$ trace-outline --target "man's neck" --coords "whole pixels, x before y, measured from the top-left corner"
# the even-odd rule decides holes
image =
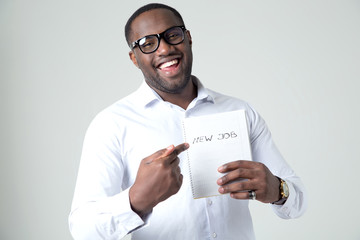
[[[188,105],[197,97],[197,86],[193,83],[192,78],[187,85],[181,92],[176,94],[172,93],[168,93],[157,91],[157,92],[163,100],[179,106],[180,107],[184,109],[187,109]]]

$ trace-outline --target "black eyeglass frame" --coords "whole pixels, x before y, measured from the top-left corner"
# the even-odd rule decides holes
[[[146,54],[150,54],[154,52],[159,48],[161,39],[164,39],[168,44],[173,45],[177,45],[183,42],[185,38],[185,34],[184,33],[183,38],[179,43],[173,44],[167,41],[167,40],[164,36],[165,33],[169,30],[175,28],[181,28],[181,29],[183,32],[183,34],[186,30],[185,26],[183,25],[179,26],[174,26],[167,29],[161,33],[157,34],[153,34],[145,36],[131,43],[131,50],[132,50],[137,47],[139,48],[142,53]],[[140,40],[144,39],[143,38],[151,37],[154,36],[158,39],[158,43],[156,48],[153,51],[149,52],[144,52],[141,48],[139,44]]]

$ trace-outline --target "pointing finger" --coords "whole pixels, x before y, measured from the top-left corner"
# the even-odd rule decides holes
[[[160,159],[169,155],[173,152],[175,148],[174,145],[171,145],[166,148],[160,150],[156,152],[144,159],[143,160],[146,164],[150,164],[151,163],[155,160]]]
[[[164,160],[164,162],[169,163],[167,164],[172,164],[178,157],[178,155],[189,148],[189,144],[187,143],[182,143],[175,147],[174,148],[172,152],[168,154]]]
[[[164,150],[159,158],[165,157],[170,155],[175,149],[174,145],[171,145],[169,146],[165,149]]]
[[[174,150],[174,152],[177,156],[178,155],[182,152],[188,149],[189,148],[189,144],[187,143],[183,143],[178,145],[177,145]]]

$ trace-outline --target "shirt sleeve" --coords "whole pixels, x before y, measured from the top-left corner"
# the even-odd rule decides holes
[[[275,205],[271,204],[273,211],[281,218],[287,219],[300,217],[305,211],[307,207],[307,201],[305,188],[300,178],[295,173],[281,155],[272,139],[271,134],[265,122],[257,112],[253,108],[249,106],[248,112],[248,117],[251,146],[252,146],[252,154],[253,160],[265,164],[274,175],[281,178],[287,182],[289,189],[289,196],[284,205]]]
[[[145,220],[141,218],[132,210],[129,199],[129,189],[122,189],[123,185],[124,169],[119,151],[119,142],[113,133],[118,130],[115,123],[110,120],[105,114],[99,114],[90,125],[85,137],[78,175],[69,221],[70,231],[75,240],[106,239],[120,239],[132,231],[144,225]]]

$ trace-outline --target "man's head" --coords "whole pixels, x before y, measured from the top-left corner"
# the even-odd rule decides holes
[[[148,11],[155,9],[167,9],[171,11],[175,16],[179,18],[179,20],[183,23],[181,24],[185,26],[182,17],[179,12],[175,9],[167,5],[162,4],[158,3],[150,3],[152,4],[148,4],[140,8],[132,14],[132,15],[128,20],[125,26],[125,35],[126,41],[130,47],[131,41],[130,43],[129,38],[131,34],[132,28],[131,30],[131,25],[135,18],[136,18],[141,14]]]
[[[160,4],[149,4],[136,11],[130,18],[125,27],[125,33],[127,41],[131,49],[129,55],[132,61],[142,72],[147,83],[156,91],[161,95],[161,93],[168,93],[172,94],[181,93],[184,88],[189,84],[191,77],[192,60],[191,37],[190,32],[185,29],[181,15],[174,9],[168,6]],[[154,47],[151,51],[146,51],[147,44],[156,44],[159,43],[158,48]],[[154,42],[146,42],[150,39]],[[136,42],[133,47],[131,45]],[[140,49],[139,44],[142,44]],[[173,29],[178,26],[181,27]]]

